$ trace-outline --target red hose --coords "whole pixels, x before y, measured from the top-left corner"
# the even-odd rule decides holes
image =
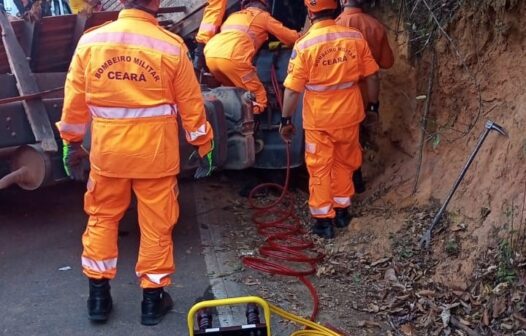
[[[265,237],[265,244],[259,248],[260,257],[243,257],[243,264],[253,269],[273,275],[280,275],[297,277],[308,289],[313,300],[313,309],[310,319],[314,321],[318,313],[319,305],[319,298],[315,288],[307,276],[315,274],[316,270],[316,264],[321,260],[323,256],[314,252],[305,251],[314,246],[313,242],[301,237],[305,233],[301,226],[299,219],[294,212],[294,205],[292,197],[288,192],[288,187],[290,176],[290,143],[286,145],[287,153],[287,172],[284,186],[274,183],[265,183],[257,186],[249,193],[249,204],[255,211],[252,216],[252,221],[256,224],[259,234]],[[256,203],[255,196],[258,192],[265,189],[274,189],[281,193],[279,197],[269,205],[261,205]],[[283,265],[282,262],[298,264],[299,267],[291,267]]]
[[[277,77],[277,73],[275,68],[273,64],[271,67],[271,80],[276,97],[281,112],[283,109],[283,101],[280,87],[279,86],[279,81]]]
[[[286,149],[287,163],[285,183],[281,185],[276,183],[263,183],[252,189],[248,197],[249,205],[255,210],[252,216],[252,221],[256,224],[259,234],[265,237],[265,244],[259,248],[260,257],[243,257],[242,261],[245,266],[259,271],[274,275],[280,275],[297,277],[308,289],[313,300],[313,308],[310,319],[315,321],[319,308],[319,298],[316,290],[312,283],[307,277],[316,273],[316,265],[324,256],[312,251],[306,251],[314,246],[313,242],[302,237],[305,233],[295,212],[293,199],[288,192],[290,177],[290,166],[291,144],[287,142]],[[280,192],[280,196],[270,204],[265,205],[257,204],[255,197],[258,191],[270,189]],[[278,103],[282,111],[282,97],[275,67],[271,66],[271,79]],[[298,267],[290,267],[283,264],[284,261],[288,264],[295,263]]]

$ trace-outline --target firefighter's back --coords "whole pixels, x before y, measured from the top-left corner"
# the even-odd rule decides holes
[[[154,17],[140,10],[129,9],[121,12],[118,20],[86,33],[80,40],[75,56],[79,66],[74,67],[84,74],[85,100],[93,118],[91,163],[94,170],[106,176],[129,178],[151,178],[174,175],[179,171],[178,132],[177,121],[178,101],[184,100],[187,107],[193,101],[193,107],[185,111],[195,109],[202,104],[197,83],[192,71],[183,71],[190,63],[187,59],[187,50],[180,38],[160,28]],[[176,87],[176,82],[186,82],[188,88]]]
[[[365,41],[361,33],[353,29],[337,25],[331,19],[314,24],[309,31],[296,45],[290,67],[300,66],[306,68],[301,72],[305,73],[306,78],[304,106],[304,128],[309,129],[325,129],[344,128],[359,123],[364,117],[360,91],[357,84],[360,79],[368,75],[373,68],[376,72],[376,66]],[[300,57],[302,62],[294,62],[294,57]]]

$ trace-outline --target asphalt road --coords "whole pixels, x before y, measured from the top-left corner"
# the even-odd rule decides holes
[[[80,265],[81,235],[85,227],[86,217],[82,209],[84,185],[70,183],[32,192],[13,189],[0,191],[0,335],[7,335],[135,335],[187,335],[186,312],[195,302],[212,296],[201,244],[199,227],[196,223],[196,212],[192,186],[187,183],[181,183],[181,217],[174,231],[174,237],[177,272],[173,279],[174,284],[168,289],[175,301],[175,308],[157,327],[145,327],[139,324],[141,293],[134,271],[138,245],[138,227],[134,205],[129,209],[120,226],[118,275],[112,283],[114,309],[110,321],[104,325],[91,324],[86,317],[86,301],[88,294],[87,279],[82,275]],[[64,267],[72,267],[68,270],[58,270]]]

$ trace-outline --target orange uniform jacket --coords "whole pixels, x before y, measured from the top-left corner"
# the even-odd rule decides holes
[[[204,11],[203,18],[196,37],[197,42],[205,44],[214,36],[219,29],[226,11],[227,4],[227,0],[209,0],[207,5]]]
[[[304,92],[303,119],[304,128],[308,130],[329,130],[349,127],[360,123],[364,117],[364,111],[358,81],[377,72],[379,68],[372,56],[365,40],[359,31],[338,25],[332,20],[325,20],[314,24],[307,33],[295,44],[289,65],[288,74],[284,84],[286,88],[299,92]]]
[[[291,45],[297,40],[299,36],[298,32],[287,28],[281,23],[272,17],[269,12],[254,7],[250,7],[230,15],[221,27],[221,32],[213,37],[207,44],[205,48],[205,54],[207,58],[221,58],[244,62],[251,63],[256,53],[268,38],[268,34],[270,33],[277,37],[280,41],[287,45]]]
[[[366,14],[359,8],[345,8],[344,10],[336,20],[337,23],[343,26],[354,28],[361,32],[368,43],[373,56],[376,61],[381,68],[386,69],[391,68],[394,63],[394,56],[389,44],[385,28],[381,23],[371,16]]]
[[[211,141],[212,130],[206,119],[202,97],[186,48],[181,38],[161,28],[154,17],[140,10],[128,9],[120,11],[118,20],[88,32],[83,35],[78,45],[66,79],[62,120],[56,124],[63,139],[70,142],[79,142],[83,139],[89,120],[93,118],[90,160],[92,168],[99,175],[124,178],[156,178],[175,175],[179,172],[179,155],[177,113],[180,113],[188,142],[196,146],[203,146]]]

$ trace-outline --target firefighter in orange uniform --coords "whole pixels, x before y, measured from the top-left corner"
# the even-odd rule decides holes
[[[214,77],[224,85],[240,87],[249,91],[255,95],[255,104],[254,111],[256,115],[262,113],[267,105],[267,98],[265,89],[257,75],[256,69],[253,65],[253,58],[262,45],[268,38],[269,33],[275,35],[283,44],[292,45],[299,37],[298,32],[287,28],[271,16],[267,9],[268,5],[267,0],[242,0],[242,10],[229,16],[221,28],[221,32],[214,36],[206,45],[204,51],[207,65]]]
[[[388,40],[386,30],[380,22],[371,16],[363,12],[361,7],[366,0],[340,0],[341,7],[344,9],[336,20],[337,24],[357,29],[363,34],[368,44],[374,58],[381,69],[388,69],[392,67],[394,63],[394,56]],[[378,120],[379,102],[367,104],[367,92],[366,85],[361,83],[362,94],[366,108],[366,115],[365,130],[369,138],[374,132],[373,130]],[[358,192],[365,192],[365,186],[360,168],[353,173],[353,181]]]
[[[180,168],[177,114],[180,114],[187,140],[194,145],[201,158],[201,170],[208,174],[212,169],[213,132],[206,118],[202,97],[187,49],[181,38],[161,28],[154,16],[159,7],[160,0],[126,0],[117,20],[87,32],[81,38],[74,54],[66,80],[63,113],[57,127],[64,142],[64,165],[67,172],[74,180],[82,151],[81,145],[90,119],[92,133],[90,159],[91,171],[85,196],[85,211],[90,217],[82,239],[83,247],[82,260],[83,272],[89,279],[88,318],[95,321],[106,322],[112,308],[109,280],[116,276],[118,253],[117,243],[119,223],[129,205],[132,191],[136,194],[140,231],[140,245],[136,270],[143,292],[141,323],[145,325],[156,325],[173,306],[172,298],[162,289],[171,283],[170,276],[174,271],[172,230],[179,216],[177,177]]]
[[[361,165],[362,157],[359,141],[359,124],[364,118],[364,108],[358,82],[363,79],[367,83],[370,94],[369,99],[377,102],[378,86],[377,73],[379,69],[362,34],[357,30],[337,25],[332,18],[337,5],[336,0],[305,0],[312,26],[304,36],[296,42],[289,65],[288,74],[284,84],[285,88],[284,103],[280,132],[285,140],[290,141],[294,132],[291,117],[296,108],[299,97],[304,91],[303,106],[303,126],[305,130],[305,155],[307,168],[309,172],[309,205],[311,214],[315,221],[312,232],[325,238],[334,238],[334,227],[346,227],[351,219],[349,211],[354,190],[351,173]]]
[[[336,18],[336,23],[344,26],[357,29],[362,33],[368,44],[372,54],[379,67],[383,69],[388,69],[392,67],[394,63],[394,58],[392,50],[389,44],[386,30],[382,23],[377,20],[373,17],[363,12],[361,7],[366,0],[339,0],[343,9],[342,13]]]
[[[227,0],[209,0],[207,5],[204,10],[203,18],[200,25],[196,38],[197,46],[194,53],[194,68],[199,71],[203,68],[205,63],[204,56],[204,48],[206,44],[218,31],[225,15],[227,4]]]

